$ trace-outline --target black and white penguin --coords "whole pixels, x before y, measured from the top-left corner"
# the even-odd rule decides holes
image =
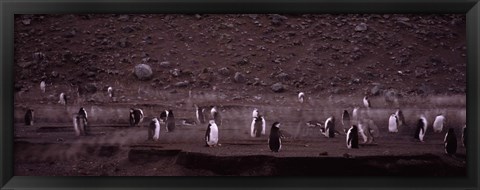
[[[196,105],[195,104],[196,113],[197,121],[201,124],[205,124],[205,114],[204,116],[205,109],[200,107]]]
[[[41,81],[40,86],[41,91],[44,93],[45,93],[46,89],[46,85],[45,81]]]
[[[300,103],[304,103],[305,99],[305,93],[304,92],[300,92],[298,95],[298,99]]]
[[[159,139],[160,135],[160,123],[159,121],[155,116],[150,123],[148,131],[148,140],[152,140],[157,141]]]
[[[424,141],[424,137],[426,133],[427,128],[427,124],[428,124],[426,119],[425,116],[421,116],[417,123],[417,127],[415,133],[414,138],[420,140],[422,142]]]
[[[451,155],[456,153],[457,147],[457,141],[455,132],[453,128],[449,128],[448,132],[446,134],[444,139],[445,149],[446,154],[450,154]]]
[[[390,133],[397,133],[398,131],[398,126],[399,120],[396,114],[394,113],[395,114],[391,114],[389,118],[389,122],[388,129]]]
[[[172,110],[168,110],[167,113],[166,122],[166,126],[167,132],[173,132],[175,129],[175,119],[174,114]]]
[[[78,114],[84,116],[85,119],[88,124],[88,116],[86,110],[82,107],[81,107],[78,112]]]
[[[405,121],[405,118],[403,113],[400,109],[396,109],[398,110],[395,112],[396,117],[397,115],[398,123],[398,127],[406,126],[407,125]]]
[[[441,114],[436,116],[433,124],[433,131],[436,133],[441,133],[445,124],[446,120],[445,116],[444,116]]]
[[[33,126],[34,122],[34,110],[32,109],[27,109],[27,110],[24,117],[25,123],[25,125],[29,126]]]
[[[350,129],[349,129],[347,133],[346,140],[347,148],[351,149],[352,148],[359,148],[358,143],[358,127],[356,125],[352,125]]]
[[[74,114],[73,117],[73,121],[74,129],[76,136],[83,136],[87,135],[87,128],[88,128],[86,119],[84,115],[76,114]]]
[[[254,118],[253,119],[251,126],[251,137],[260,137],[261,135],[265,135],[265,131],[266,123],[264,117],[260,115],[256,115],[258,116]]]
[[[321,133],[325,136],[329,138],[334,138],[335,136],[335,118],[332,116],[326,119],[325,124],[323,130],[321,127]]]
[[[213,119],[218,126],[221,126],[222,124],[222,119],[220,114],[217,110],[216,106],[214,106],[213,108],[212,106],[211,113],[211,118],[213,118]]]
[[[347,133],[347,131],[349,128],[350,125],[351,127],[351,122],[350,115],[347,110],[344,110],[342,114],[342,123],[344,130],[345,133]]]
[[[67,104],[67,100],[66,95],[62,92],[61,94],[60,92],[59,99],[58,103],[65,105]]]
[[[463,147],[466,147],[467,145],[467,138],[466,125],[464,125],[464,127],[462,129],[462,143]]]
[[[129,119],[131,128],[132,127],[136,126],[140,127],[139,123],[140,124],[143,120],[144,116],[143,110],[141,109],[134,108],[130,108],[130,112]]]
[[[363,103],[366,108],[370,108],[371,106],[370,101],[368,96],[365,96],[363,99]]]
[[[280,130],[280,123],[278,122],[274,122],[272,125],[268,141],[270,150],[274,152],[278,152],[281,150],[282,144],[281,138],[283,137],[283,136]]]
[[[210,120],[206,131],[204,141],[205,139],[206,145],[206,146],[211,147],[216,146],[218,145],[219,137],[219,132],[218,127],[215,122],[214,120]]]
[[[107,90],[108,96],[111,98],[115,97],[114,96],[114,92],[112,87],[110,85]]]

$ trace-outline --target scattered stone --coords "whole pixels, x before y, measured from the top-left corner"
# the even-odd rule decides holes
[[[59,76],[59,73],[55,71],[52,71],[51,74],[52,77],[55,78]]]
[[[218,73],[224,76],[227,76],[231,74],[231,72],[229,68],[227,67],[222,67],[224,68],[220,68],[218,71]]]
[[[170,74],[172,74],[172,76],[176,77],[180,76],[181,72],[179,69],[172,69],[174,70],[170,70]]]
[[[134,67],[134,73],[136,77],[140,80],[148,80],[152,78],[153,74],[153,72],[150,66],[146,64],[140,64]]]
[[[184,87],[187,87],[189,85],[189,81],[183,81],[175,83],[175,85],[173,86],[182,88]]]
[[[130,17],[128,16],[130,15],[120,15],[118,18],[118,20],[124,22],[128,21]]]
[[[381,86],[379,85],[375,85],[371,90],[371,94],[375,96],[379,95],[381,91]]]
[[[160,65],[161,67],[165,68],[169,68],[171,65],[171,63],[167,61],[163,61],[165,62],[161,62]]]
[[[280,80],[286,81],[290,79],[289,75],[286,73],[283,72],[279,74],[275,77]]]
[[[367,29],[367,24],[366,24],[362,22],[363,23],[358,24],[355,28],[355,31],[359,32],[364,31],[368,30]]]
[[[243,83],[245,82],[245,78],[244,75],[239,72],[236,72],[234,77],[234,81],[237,83]]]
[[[278,14],[274,14],[270,16],[271,21],[272,25],[277,26],[281,25],[282,22],[288,19],[286,16],[283,16]]]
[[[128,47],[132,44],[126,40],[128,39],[126,38],[122,38],[122,40],[121,38],[119,42],[117,42],[117,44],[118,46],[124,48]]]
[[[22,21],[22,25],[23,24],[27,26],[31,24],[31,19],[23,19]]]
[[[274,91],[276,93],[284,92],[285,90],[285,88],[283,84],[279,82],[274,84],[271,86],[272,91]]]

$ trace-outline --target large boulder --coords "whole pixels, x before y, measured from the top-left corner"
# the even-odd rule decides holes
[[[272,85],[271,86],[272,91],[276,92],[274,93],[279,93],[285,91],[285,87],[282,83],[278,82],[279,83],[276,83]]]
[[[148,80],[152,78],[153,74],[153,72],[150,66],[146,64],[139,64],[134,67],[134,73],[136,77],[140,80]]]

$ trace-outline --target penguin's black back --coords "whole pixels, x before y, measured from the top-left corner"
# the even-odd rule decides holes
[[[135,124],[138,124],[140,122],[141,116],[141,111],[137,109],[135,109],[133,113],[134,113],[134,118]]]
[[[417,123],[417,127],[415,131],[414,138],[420,140],[419,138],[420,132],[422,132],[424,130],[423,126],[424,128],[423,124],[424,126],[422,119],[419,119]]]
[[[175,127],[175,121],[174,114],[172,110],[169,110],[168,112],[167,119],[166,119],[168,131],[170,132],[174,131]]]
[[[262,136],[261,135],[263,123],[262,121],[262,117],[260,116],[259,116],[255,118],[254,128],[255,132],[255,136],[258,137]]]
[[[330,138],[334,138],[335,136],[335,127],[334,122],[332,119],[331,122],[328,122],[326,128],[328,131],[328,137]]]
[[[269,140],[269,146],[270,150],[274,152],[278,152],[280,148],[281,144],[280,137],[281,137],[279,128],[272,126],[270,133]]]
[[[200,106],[199,108],[198,106],[197,111],[199,119],[199,122],[202,124],[206,123],[205,122],[205,120],[203,110]]]
[[[217,111],[213,113],[213,118],[215,122],[217,125],[221,125],[221,118],[219,113],[217,112],[219,111]]]
[[[210,140],[210,136],[211,124],[208,124],[205,135],[205,139],[204,137],[206,145],[208,146],[208,143],[206,143]]]
[[[164,121],[166,121],[167,117],[167,112],[166,111],[162,111],[160,114],[160,119]]]
[[[457,149],[457,142],[456,135],[453,128],[450,128],[446,135],[445,144],[445,149],[446,153],[451,154],[455,154]]]
[[[25,122],[25,125],[31,125],[33,118],[33,116],[32,109],[28,109],[26,113],[24,118]]]

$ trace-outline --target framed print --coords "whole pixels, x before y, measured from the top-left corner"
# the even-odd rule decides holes
[[[478,88],[479,6],[477,1],[372,2],[368,1],[266,1],[244,2],[222,1],[114,1],[110,2],[42,1],[1,1],[0,6],[2,17],[1,44],[2,70],[1,182],[1,189],[52,188],[82,189],[149,188],[302,188],[425,188],[478,189]]]

